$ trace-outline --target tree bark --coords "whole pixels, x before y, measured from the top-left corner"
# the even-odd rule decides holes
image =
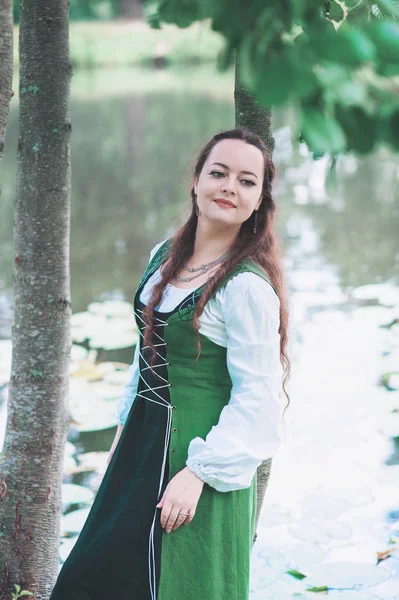
[[[270,108],[265,108],[259,104],[241,82],[240,77],[240,67],[238,53],[236,53],[235,64],[235,88],[234,92],[235,106],[235,121],[237,127],[245,127],[258,134],[268,146],[270,154],[272,155],[275,143],[272,131],[272,112]],[[264,460],[257,470],[257,508],[255,521],[254,542],[256,541],[259,518],[270,475],[272,460],[273,459]]]
[[[62,479],[64,449],[70,418],[67,402],[69,375],[71,307],[69,269],[70,185],[70,137],[69,96],[72,71],[69,55],[68,22],[69,4],[68,0],[22,0],[20,28],[20,119],[17,160],[17,191],[14,222],[14,261],[13,282],[15,311],[12,332],[13,349],[6,432],[1,466],[3,484],[0,507],[1,552],[0,557],[0,600],[9,600],[15,584],[33,593],[35,600],[48,599],[58,573],[60,524],[62,508],[60,483]]]
[[[2,0],[0,7],[0,172],[1,170],[5,141],[6,129],[10,102],[12,95],[13,57],[13,23],[12,0]]]

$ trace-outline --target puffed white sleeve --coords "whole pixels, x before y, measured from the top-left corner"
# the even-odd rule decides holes
[[[136,344],[133,362],[129,369],[129,378],[123,389],[122,395],[117,399],[116,412],[118,424],[125,425],[130,409],[136,397],[139,379],[139,361],[140,347],[139,342]],[[156,252],[165,241],[164,239],[163,241],[157,244],[151,249],[149,262],[151,261]]]
[[[124,387],[122,395],[117,399],[117,416],[118,424],[125,425],[128,415],[137,393],[139,378],[139,340],[136,345],[133,362],[129,369],[129,378]]]
[[[245,272],[234,276],[226,285],[220,300],[227,336],[226,358],[228,370],[232,383],[229,401],[222,410],[217,425],[212,427],[205,439],[198,437],[190,441],[186,464],[198,477],[218,491],[224,492],[248,488],[261,462],[273,456],[281,443],[281,404],[280,397],[283,370],[280,360],[279,309],[280,305],[278,297],[269,283],[255,273]]]

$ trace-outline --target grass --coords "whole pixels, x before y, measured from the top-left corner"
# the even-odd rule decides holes
[[[71,22],[70,27],[70,55],[73,66],[77,68],[100,68],[130,66],[145,66],[157,64],[188,65],[210,62],[214,63],[218,54],[225,44],[221,35],[211,30],[208,21],[196,23],[186,29],[180,29],[173,25],[165,25],[159,30],[152,29],[144,21],[116,21],[84,22]],[[19,27],[16,25],[14,32],[14,64],[18,67],[18,47]]]

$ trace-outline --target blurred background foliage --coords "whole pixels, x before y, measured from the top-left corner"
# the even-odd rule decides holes
[[[140,0],[70,0],[70,21],[89,20],[95,20],[110,19],[120,17],[128,17],[139,18],[142,14],[142,6]],[[14,14],[14,22],[19,24],[20,14],[20,0],[14,0],[13,6]]]
[[[262,0],[252,0],[246,3],[239,0],[150,0],[146,3],[148,23],[154,28],[160,28],[165,22],[185,29],[194,22],[209,19],[213,30],[222,34],[225,40],[225,46],[218,59],[218,65],[221,70],[231,67],[237,52],[241,63],[244,84],[264,106],[279,106],[290,101],[299,108],[298,133],[311,149],[315,157],[352,150],[367,155],[377,144],[386,143],[395,151],[399,150],[399,14],[399,3],[392,0],[272,0],[266,3]]]

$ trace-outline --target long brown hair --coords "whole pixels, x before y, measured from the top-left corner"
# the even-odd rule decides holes
[[[201,148],[194,164],[193,179],[199,177],[203,167],[211,151],[218,142],[227,139],[241,140],[258,148],[262,153],[264,160],[264,177],[261,203],[258,210],[257,223],[257,233],[253,233],[255,212],[242,224],[236,239],[231,247],[232,252],[205,285],[193,315],[193,326],[197,338],[198,360],[201,350],[199,331],[199,318],[207,302],[216,292],[228,275],[242,259],[250,258],[265,271],[276,291],[280,301],[280,358],[283,368],[283,389],[288,401],[284,410],[288,407],[290,400],[285,386],[290,374],[290,363],[287,352],[288,331],[288,302],[279,243],[274,231],[274,225],[276,214],[276,205],[272,196],[272,185],[275,175],[275,168],[265,144],[258,135],[245,128],[238,128],[218,133]],[[197,224],[196,205],[196,195],[192,186],[191,193],[191,212],[187,220],[174,235],[168,257],[161,268],[161,279],[153,288],[151,298],[141,314],[146,323],[143,346],[150,346],[152,353],[150,364],[154,364],[156,352],[152,342],[154,329],[154,309],[161,301],[166,284],[176,276],[193,254]]]

